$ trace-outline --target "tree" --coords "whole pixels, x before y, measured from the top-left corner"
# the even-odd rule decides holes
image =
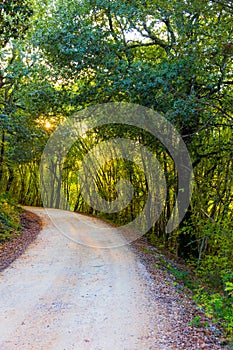
[[[39,165],[40,157],[49,135],[49,129],[46,125],[50,120],[52,129],[61,116],[61,110],[63,113],[63,104],[62,93],[57,90],[52,81],[52,76],[43,61],[42,63],[38,52],[34,51],[30,35],[36,23],[37,14],[39,10],[32,2],[26,1],[5,1],[1,8],[1,15],[3,20],[0,35],[2,47],[0,51],[0,118],[1,122],[0,129],[1,138],[0,149],[0,185],[2,191],[12,191],[19,202],[40,203],[38,177]]]
[[[232,151],[231,137],[232,133],[232,28],[231,24],[232,8],[226,2],[210,1],[172,1],[118,1],[91,1],[67,2],[56,1],[53,5],[53,15],[48,16],[41,24],[37,37],[37,41],[51,67],[70,90],[71,102],[78,108],[98,103],[112,101],[128,101],[154,108],[168,118],[178,129],[191,153],[195,170],[198,177],[205,167],[211,166],[207,173],[213,176],[206,177],[201,186],[205,197],[215,183],[211,180],[218,174],[220,182],[227,178],[225,173],[220,175],[219,170],[223,168],[229,169],[231,163]],[[203,205],[209,214],[213,209],[212,200],[218,209],[215,213],[216,219],[220,218],[220,206],[219,197],[225,196],[218,189],[214,200],[208,196],[204,204],[195,195],[182,226],[191,228],[180,235],[183,244],[179,250],[184,252],[190,241],[196,241],[196,237],[191,238],[194,228],[193,213],[199,212]],[[226,202],[224,214],[228,216],[230,208],[229,194]],[[224,193],[230,193],[230,179],[224,189]],[[173,194],[168,199],[167,208],[173,205]],[[220,158],[224,160],[224,167],[217,162]],[[171,182],[171,188],[176,189],[175,184]]]
[[[21,107],[15,97],[15,92],[17,91],[20,77],[24,76],[24,66],[20,58],[19,48],[14,41],[23,37],[29,25],[29,20],[33,12],[28,1],[10,1],[4,0],[1,5],[0,10],[0,79],[0,106],[1,130],[0,163],[0,183],[2,179],[4,159],[6,132],[11,132],[12,126],[9,120],[10,115],[14,114],[16,109]]]

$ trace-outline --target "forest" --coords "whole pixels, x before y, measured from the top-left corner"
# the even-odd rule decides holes
[[[196,279],[191,285],[197,301],[215,321],[223,325],[228,338],[233,336],[233,140],[233,2],[225,0],[184,0],[180,1],[156,0],[64,0],[2,0],[0,4],[0,243],[10,239],[11,232],[20,228],[19,217],[22,205],[35,206],[45,206],[66,209],[68,205],[71,210],[98,216],[121,226],[131,222],[141,213],[149,195],[148,181],[142,168],[129,159],[112,159],[103,164],[102,159],[97,159],[92,164],[95,175],[95,185],[101,197],[108,202],[115,201],[119,194],[115,185],[122,179],[129,181],[134,189],[132,200],[120,211],[105,213],[92,207],[82,196],[82,189],[77,175],[84,157],[100,144],[116,138],[130,139],[140,151],[139,144],[149,150],[160,164],[166,184],[166,194],[159,218],[147,231],[146,235],[150,243],[184,261],[192,269]],[[63,163],[56,157],[49,157],[49,176],[46,180],[49,188],[59,187],[59,192],[51,191],[43,200],[40,173],[41,158],[46,145],[58,126],[84,110],[100,104],[125,103],[141,106],[158,113],[174,127],[189,152],[194,176],[192,196],[180,223],[172,232],[165,231],[179,193],[183,191],[178,182],[179,174],[172,155],[161,141],[147,131],[131,125],[122,126],[120,122],[91,127],[84,137],[79,137],[70,148]]]

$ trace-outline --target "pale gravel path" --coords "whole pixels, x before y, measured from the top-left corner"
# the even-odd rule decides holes
[[[73,349],[110,350],[121,350],[170,349],[170,347],[161,345],[159,339],[166,337],[166,333],[171,327],[164,317],[162,322],[153,316],[160,314],[151,307],[149,296],[146,290],[145,271],[128,246],[108,249],[93,248],[75,243],[65,237],[54,225],[55,222],[67,235],[71,233],[77,238],[80,233],[80,239],[87,244],[93,243],[93,224],[100,227],[108,225],[101,221],[68,212],[53,209],[49,210],[50,220],[43,209],[35,208],[29,208],[35,213],[41,216],[44,222],[44,227],[37,239],[20,258],[0,274],[0,350],[22,349],[27,350],[68,350]],[[152,319],[159,321],[155,327]],[[117,243],[122,239],[116,237]],[[154,338],[150,337],[154,331]]]
[[[30,245],[26,252],[4,271],[0,273],[0,350],[105,350],[210,350],[217,350],[222,348],[217,344],[218,340],[212,333],[209,337],[201,332],[192,331],[189,326],[191,307],[190,300],[176,292],[172,278],[158,269],[153,270],[153,279],[148,273],[137,257],[141,252],[134,253],[128,245],[124,245],[124,238],[116,234],[116,229],[97,219],[65,211],[50,209],[47,214],[43,208],[27,208],[42,218],[45,226],[34,243]],[[97,248],[100,246],[115,245],[119,247],[109,249]],[[111,232],[104,234],[101,228],[111,228]],[[73,241],[65,236],[73,237]],[[83,242],[78,245],[75,241]]]

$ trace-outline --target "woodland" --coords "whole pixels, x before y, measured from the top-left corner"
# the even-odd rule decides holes
[[[179,227],[169,234],[165,229],[175,203],[178,191],[177,171],[173,159],[165,147],[155,137],[138,128],[114,124],[93,129],[75,143],[70,150],[63,165],[54,159],[50,160],[51,187],[58,181],[71,210],[98,216],[121,226],[133,220],[142,210],[148,196],[148,184],[142,170],[131,161],[115,160],[106,163],[99,171],[95,181],[101,196],[111,202],[117,195],[115,184],[121,179],[128,179],[134,187],[134,195],[127,207],[116,213],[102,213],[88,205],[82,196],[77,176],[83,157],[96,145],[108,139],[121,136],[147,147],[155,156],[163,170],[167,187],[165,204],[159,219],[146,234],[151,244],[183,261],[192,271],[193,277],[181,272],[179,276],[192,289],[197,302],[215,322],[222,325],[228,338],[232,338],[233,330],[233,136],[233,2],[225,0],[172,0],[78,0],[1,0],[0,5],[0,243],[9,240],[12,232],[20,231],[20,206],[43,206],[39,176],[41,157],[46,144],[58,125],[68,118],[85,108],[111,102],[127,102],[153,109],[169,121],[178,131],[190,154],[194,175],[194,183],[191,201]],[[60,197],[55,193],[48,199],[50,207],[60,208]]]

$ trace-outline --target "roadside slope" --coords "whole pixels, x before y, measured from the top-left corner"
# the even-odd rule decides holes
[[[16,234],[12,233],[10,240],[5,242],[0,245],[0,272],[6,268],[26,250],[29,244],[33,242],[36,238],[40,231],[42,227],[42,223],[39,217],[35,214],[29,211],[24,211],[20,216],[20,220],[22,227],[22,231],[19,236],[16,232]]]

